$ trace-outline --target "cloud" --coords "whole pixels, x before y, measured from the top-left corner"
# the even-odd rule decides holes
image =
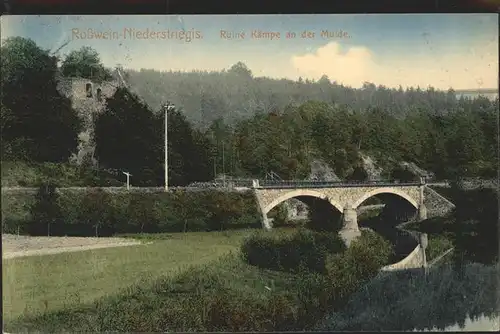
[[[377,58],[371,50],[363,46],[355,46],[343,49],[339,43],[333,42],[320,47],[313,52],[302,55],[291,56],[291,65],[304,76],[318,79],[323,75],[327,75],[330,79],[346,85],[358,88],[366,81],[390,87],[396,87],[400,85],[404,87],[414,86],[426,87],[430,85],[439,89],[447,89],[451,87],[455,89],[482,88],[494,88],[498,86],[498,44],[493,42],[484,44],[480,47],[471,47],[466,52],[435,55],[424,55],[419,54],[381,58]]]

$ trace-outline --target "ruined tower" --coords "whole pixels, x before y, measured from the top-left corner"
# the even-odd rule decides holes
[[[94,157],[95,144],[94,143],[94,120],[97,115],[105,110],[106,99],[112,96],[118,87],[122,84],[121,80],[117,79],[109,81],[98,82],[94,80],[77,77],[60,77],[58,81],[58,88],[59,92],[71,100],[72,106],[77,112],[79,116],[83,121],[83,127],[82,131],[79,135],[79,141],[78,152],[71,158],[75,163],[80,164],[84,161],[85,157],[91,158],[94,165],[97,162]]]

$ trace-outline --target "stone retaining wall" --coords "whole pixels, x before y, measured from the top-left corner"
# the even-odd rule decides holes
[[[455,207],[455,205],[447,199],[434,190],[429,187],[424,187],[424,204],[427,209],[427,218],[431,218],[439,216],[443,216],[451,212]]]

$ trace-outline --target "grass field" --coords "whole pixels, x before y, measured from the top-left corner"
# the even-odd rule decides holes
[[[212,233],[163,234],[164,239],[148,244],[129,248],[127,253],[114,250],[83,253],[78,257],[50,257],[51,261],[28,263],[34,267],[15,282],[10,278],[9,300],[14,303],[15,287],[23,293],[20,299],[15,301],[14,307],[6,308],[5,329],[9,332],[100,332],[107,331],[130,332],[184,331],[249,331],[306,330],[315,324],[330,307],[340,308],[347,296],[376,274],[378,270],[388,259],[390,244],[373,234],[366,233],[347,250],[331,256],[325,265],[330,271],[324,274],[308,270],[296,263],[298,271],[272,270],[247,263],[239,246],[246,236],[256,233],[266,234],[263,243],[271,232],[279,239],[290,233],[297,235],[297,229],[288,228],[269,231],[253,230]],[[308,242],[308,247],[326,246],[327,240],[317,235],[312,239],[299,239]],[[23,306],[30,302],[34,305],[23,314]],[[300,235],[313,237],[311,233],[303,231]],[[300,259],[300,254],[289,254],[296,259]],[[49,271],[51,262],[57,270]],[[43,277],[40,281],[35,278],[36,273]],[[141,239],[146,241],[149,237],[142,234]]]
[[[72,306],[58,312],[50,311],[36,314],[32,312],[28,317],[24,317],[7,324],[6,330],[13,332],[30,332],[34,331],[51,332],[99,332],[111,330],[121,332],[152,331],[159,331],[171,328],[172,331],[189,328],[195,331],[206,329],[200,323],[201,309],[208,304],[207,299],[214,294],[223,298],[234,296],[234,302],[231,308],[220,307],[221,314],[234,312],[249,315],[245,310],[254,312],[264,307],[266,300],[274,295],[281,295],[296,292],[297,284],[293,274],[260,269],[241,262],[237,255],[230,252],[209,263],[201,264],[187,268],[183,272],[174,267],[170,270],[171,275],[166,275],[146,283],[129,286],[118,292],[116,288],[101,294],[106,297],[85,303],[75,302]],[[252,326],[255,317],[240,318]],[[263,304],[255,305],[255,295]],[[267,316],[265,310],[261,316]],[[218,328],[210,328],[212,332]],[[259,323],[264,322],[260,318]]]
[[[89,303],[101,297],[113,295],[123,289],[140,282],[147,283],[162,275],[170,276],[176,274],[190,266],[207,263],[238,248],[243,238],[256,230],[239,230],[235,231],[221,232],[179,233],[158,235],[152,244],[69,253],[4,260],[3,269],[3,315],[6,322],[23,314],[32,315],[61,309],[69,306]]]

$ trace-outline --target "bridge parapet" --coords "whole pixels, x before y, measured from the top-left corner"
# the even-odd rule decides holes
[[[319,181],[297,180],[254,180],[253,184],[254,188],[267,189],[280,189],[313,188],[332,188],[337,187],[341,188],[346,187],[384,187],[393,186],[397,187],[408,186],[418,186],[426,184],[423,181],[419,182],[399,182],[392,180],[381,180],[365,181],[361,182],[357,181]]]

